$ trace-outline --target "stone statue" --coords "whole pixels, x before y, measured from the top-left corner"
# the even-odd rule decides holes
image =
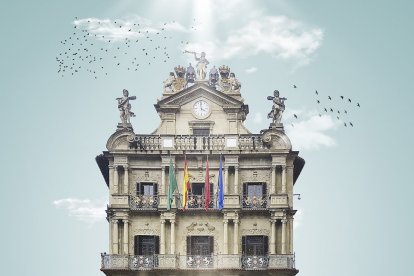
[[[241,85],[241,84],[235,76],[234,72],[230,73],[229,81],[231,85],[231,88],[232,92],[239,93],[240,93]]]
[[[195,70],[193,66],[192,66],[190,62],[188,68],[187,66],[186,75],[186,79],[187,83],[194,83],[194,81],[196,77]]]
[[[186,70],[183,66],[178,66],[174,68],[174,69],[176,76],[176,77],[172,84],[172,90],[174,93],[178,92],[182,90],[186,87],[187,83],[185,78]]]
[[[209,73],[209,85],[215,87],[219,79],[219,75],[218,71],[214,65],[213,68],[212,67]]]
[[[172,86],[175,80],[175,77],[174,72],[170,72],[169,75],[169,77],[163,82],[164,86],[164,93],[172,93],[173,91]]]
[[[232,88],[229,77],[230,73],[230,69],[228,66],[224,65],[223,65],[219,67],[220,79],[218,83],[218,90],[222,92],[227,93],[231,92],[231,88]]]
[[[197,75],[197,79],[199,80],[203,80],[206,78],[207,72],[206,74],[207,68],[207,64],[208,66],[209,62],[205,57],[206,56],[205,52],[201,52],[201,54],[199,58],[197,57],[197,53],[195,52],[185,51],[185,53],[190,53],[194,54],[195,59],[197,62],[196,69]]]
[[[285,106],[284,101],[288,99],[286,98],[280,98],[279,95],[279,91],[277,90],[274,91],[274,96],[268,96],[267,98],[268,100],[272,100],[273,102],[272,110],[268,113],[268,118],[272,118],[273,122],[273,124],[280,124],[281,122],[282,115],[285,109]]]
[[[120,112],[120,116],[123,128],[127,128],[128,124],[130,124],[130,117],[135,117],[135,115],[131,110],[131,105],[128,100],[136,100],[136,96],[129,96],[129,94],[128,90],[124,89],[123,90],[123,97],[117,98],[116,99],[118,102],[118,108]]]

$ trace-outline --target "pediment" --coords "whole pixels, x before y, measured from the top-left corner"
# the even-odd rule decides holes
[[[241,107],[244,103],[222,92],[218,91],[211,87],[202,83],[198,83],[175,94],[163,99],[155,105],[159,107],[172,106],[181,106],[194,100],[198,98],[203,97],[212,101],[221,106],[231,107],[232,106],[237,107]]]

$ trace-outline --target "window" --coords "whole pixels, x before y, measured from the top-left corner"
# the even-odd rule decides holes
[[[243,255],[254,256],[263,256],[268,254],[268,237],[266,236],[243,236],[242,239],[242,251]]]
[[[156,183],[140,182],[141,183],[137,183],[137,195],[139,195],[152,196],[157,195],[158,190],[157,189],[157,185]]]
[[[246,208],[266,208],[267,204],[266,188],[266,184],[261,182],[255,182],[251,183],[244,183],[243,188],[243,207]]]
[[[205,208],[205,183],[192,183],[191,186],[191,190],[189,191],[188,198],[188,208]],[[210,195],[209,208],[213,208],[215,200],[214,199],[214,194],[213,185],[214,184],[210,183]]]
[[[187,255],[201,255],[205,256],[212,255],[214,251],[214,240],[213,236],[188,236],[187,239]]]
[[[134,237],[134,254],[137,255],[150,255],[159,254],[159,237],[157,236],[143,235],[138,235]]]
[[[193,135],[198,136],[209,136],[210,134],[210,129],[208,128],[194,128],[193,131]]]

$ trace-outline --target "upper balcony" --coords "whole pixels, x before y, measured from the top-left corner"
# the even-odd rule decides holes
[[[288,270],[295,270],[295,260],[294,255],[290,254],[278,255],[221,255],[115,255],[101,254],[101,271],[116,270],[158,270],[162,269],[175,270],[213,270],[217,269],[238,270],[275,270],[279,269]]]
[[[193,135],[177,135],[173,136],[167,135],[139,135],[136,134],[128,136],[127,139],[131,147],[147,151],[168,150],[181,150],[190,151],[195,150],[200,151],[209,150],[213,151],[230,150],[253,151],[268,151],[269,147],[262,141],[262,135],[256,134],[243,134],[239,135],[235,134],[221,135],[197,136]]]

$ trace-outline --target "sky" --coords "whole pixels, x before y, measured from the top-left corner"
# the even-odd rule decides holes
[[[408,173],[413,152],[413,130],[410,110],[414,99],[412,65],[413,4],[409,1],[302,1],[179,0],[129,1],[125,0],[19,1],[4,1],[0,13],[0,29],[2,37],[0,45],[0,117],[2,128],[1,174],[3,222],[0,228],[1,262],[3,275],[100,275],[100,253],[108,250],[108,227],[105,218],[108,190],[93,158],[104,150],[108,138],[115,131],[119,118],[115,100],[125,88],[138,98],[131,107],[138,116],[131,120],[136,133],[149,134],[157,128],[159,119],[153,105],[161,97],[163,82],[175,66],[194,62],[194,58],[182,51],[205,51],[211,66],[228,65],[242,84],[241,92],[250,111],[244,125],[254,134],[268,127],[267,113],[272,103],[265,98],[276,89],[287,99],[283,122],[294,147],[307,162],[295,186],[295,193],[301,193],[301,199],[294,202],[296,208],[294,247],[299,275],[319,276],[336,275],[414,275],[414,268],[410,266],[414,227],[413,214],[413,186]],[[84,49],[73,55],[82,38],[82,29],[92,34],[87,44],[89,59],[97,58],[89,64]],[[66,68],[65,72],[59,71],[65,50],[70,59],[75,57],[78,70]],[[70,45],[69,37],[81,39]]]

